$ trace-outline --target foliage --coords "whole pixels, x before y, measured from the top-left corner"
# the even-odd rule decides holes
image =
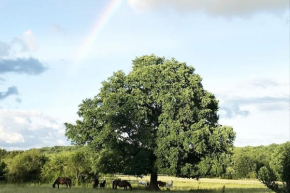
[[[5,149],[1,149],[0,147],[0,160],[4,159],[5,155],[6,157],[7,151]]]
[[[55,146],[53,147],[43,147],[38,150],[41,152],[47,154],[54,154],[66,152],[70,152],[78,150],[80,148],[77,146]]]
[[[76,170],[71,167],[72,162],[70,161],[76,152],[83,152],[87,164],[88,169],[82,173],[81,178],[85,177],[85,182],[97,176],[105,176],[101,173],[109,174],[110,173],[118,173],[118,168],[120,168],[123,163],[123,158],[114,152],[103,149],[101,152],[93,151],[89,149],[77,146],[57,146],[55,147],[46,147],[39,149],[39,153],[48,157],[47,160],[41,168],[41,175],[36,178],[40,179],[44,183],[51,183],[59,176],[68,176],[72,178],[75,184],[76,178]],[[280,151],[283,144],[279,145],[273,144],[268,146],[246,147],[235,147],[232,159],[230,159],[230,156],[226,157],[220,157],[219,160],[213,160],[209,166],[206,161],[198,163],[198,170],[202,177],[214,177],[234,179],[241,178],[254,178],[258,175],[258,171],[265,166],[270,172],[270,166],[278,169],[271,170],[276,180],[281,180],[281,178],[276,171],[282,169],[276,166],[281,166],[281,155],[283,155]],[[23,153],[23,151],[11,151],[2,150],[0,165],[0,176],[5,176],[5,172],[7,171],[7,163],[9,163],[18,155]],[[141,157],[135,157],[137,163],[133,169],[140,173],[143,168],[142,167],[138,168],[138,164],[143,165],[145,160]],[[238,161],[243,159],[243,157],[247,157],[252,161],[240,162]],[[165,173],[160,168],[158,173]],[[251,165],[255,165],[256,169],[254,169]],[[247,163],[252,163],[248,167]],[[248,171],[243,173],[242,170]]]
[[[68,152],[65,150],[59,153],[49,153],[49,159],[44,165],[42,169],[41,176],[42,182],[46,183],[50,183],[54,181],[57,177],[70,177],[75,185],[79,185],[81,182],[85,182],[86,180],[91,179],[94,174],[92,167],[91,153],[87,151],[83,148],[74,148],[75,150],[76,151]],[[61,149],[66,149],[65,147]]]
[[[18,182],[16,183],[25,182],[29,182],[33,181],[38,182],[40,181],[40,177],[41,169],[44,164],[47,160],[47,157],[42,154],[40,154],[38,150],[29,150],[31,151],[27,151],[15,156],[12,160],[11,158],[7,163],[6,172],[7,179],[12,182]]]
[[[256,178],[255,172],[257,167],[256,164],[255,160],[251,157],[247,155],[242,155],[244,154],[240,155],[239,154],[239,159],[237,159],[234,166],[236,175],[240,177],[238,178]]]
[[[258,174],[259,178],[259,180],[269,188],[274,191],[278,193],[279,191],[280,193],[278,183],[276,183],[277,178],[275,174],[274,173],[271,168],[266,168],[268,167],[264,166],[259,170]]]
[[[82,151],[77,151],[73,153],[72,153],[69,160],[69,169],[71,173],[75,178],[76,182],[77,185],[82,182],[85,182],[92,174],[91,166],[89,161],[89,156],[86,152]]]
[[[233,164],[229,164],[228,166],[233,167],[232,178],[238,179],[245,178],[257,178],[259,169],[263,167],[264,166],[268,166],[273,154],[279,145],[275,144],[272,144],[268,146],[261,146],[253,147],[249,146],[245,147],[235,147],[233,157]]]
[[[290,142],[288,142],[283,144],[278,148],[276,150],[272,156],[272,159],[268,167],[262,167],[259,171],[259,180],[263,183],[269,188],[278,193],[289,193],[290,191]],[[283,182],[283,184],[280,184],[276,182],[278,180]]]
[[[23,153],[25,151],[20,150],[16,150],[10,151],[2,150],[6,153],[3,154],[3,158],[1,159],[12,159],[16,156]]]
[[[167,174],[185,177],[198,177],[203,174],[198,171],[201,164],[205,174],[212,168],[206,168],[207,165],[212,166],[221,158],[232,153],[235,134],[231,127],[222,126],[218,124],[218,103],[213,94],[203,89],[200,76],[194,72],[194,68],[174,59],[168,60],[152,55],[136,58],[133,62],[133,70],[127,75],[121,71],[115,72],[108,80],[103,82],[100,93],[92,99],[85,99],[79,107],[78,115],[82,118],[74,124],[66,123],[66,135],[76,144],[82,145],[86,144],[98,151],[105,154],[100,156],[110,157],[113,163],[108,163],[106,158],[98,160],[116,167],[107,168],[114,172],[119,172],[138,175],[150,173],[155,175],[159,170]]]
[[[4,179],[6,164],[4,161],[5,155],[6,157],[7,151],[4,149],[0,149],[0,181],[4,180]]]
[[[5,162],[1,160],[0,161],[0,181],[4,180],[5,178],[4,177],[6,173],[5,170],[6,170],[6,166],[7,166]]]
[[[55,154],[57,155],[50,156],[48,160],[43,167],[41,172],[41,176],[42,182],[50,183],[54,181],[57,177],[63,176],[70,177],[66,174],[68,174],[67,168],[68,162],[68,158],[66,155],[60,154]]]

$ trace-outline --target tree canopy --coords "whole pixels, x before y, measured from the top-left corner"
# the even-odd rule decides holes
[[[156,189],[157,173],[169,174],[184,177],[196,177],[214,170],[218,171],[218,163],[232,153],[235,134],[232,128],[218,124],[218,102],[214,95],[204,89],[201,82],[202,78],[197,74],[192,66],[179,62],[174,59],[168,60],[154,55],[137,57],[133,62],[133,70],[126,75],[123,71],[117,71],[103,83],[99,93],[92,99],[85,99],[79,106],[78,114],[80,118],[75,124],[66,123],[66,135],[74,143],[80,145],[87,145],[102,153],[99,164],[109,166],[110,171],[138,175],[151,173],[151,188]],[[108,171],[108,167],[103,167],[106,171]]]

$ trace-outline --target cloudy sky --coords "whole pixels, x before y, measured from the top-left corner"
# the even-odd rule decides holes
[[[290,139],[289,90],[289,0],[283,0],[163,0],[73,0],[53,0],[47,1],[25,0],[0,0],[0,147],[8,150],[36,148],[45,146],[70,145],[65,136],[64,122],[74,122],[78,117],[76,113],[83,99],[95,96],[99,91],[102,82],[119,69],[129,73],[134,57],[153,54],[170,58],[174,57],[179,61],[195,67],[197,73],[201,75],[205,89],[215,94],[220,103],[220,124],[233,126],[237,134],[235,146],[262,145],[285,142]]]

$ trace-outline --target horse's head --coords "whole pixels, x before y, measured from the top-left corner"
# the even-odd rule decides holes
[[[132,187],[130,183],[128,181],[128,185],[131,191],[132,191]]]
[[[53,184],[52,187],[55,188],[55,184]]]

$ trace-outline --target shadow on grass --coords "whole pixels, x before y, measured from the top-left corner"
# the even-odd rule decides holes
[[[228,188],[223,191],[222,188],[220,189],[200,189],[182,190],[175,190],[167,191],[165,190],[160,192],[167,192],[176,193],[180,192],[199,193],[272,193],[272,191],[268,189],[264,188]]]
[[[224,192],[222,188],[218,188],[216,189],[176,189],[170,190],[162,189],[159,191],[158,192],[162,193],[273,193],[270,189],[264,188],[225,188]],[[146,192],[150,193],[151,192],[155,192],[157,191],[152,191],[144,189],[146,188],[135,187],[132,192]],[[123,188],[122,190],[121,188],[117,190],[117,192],[123,192]],[[111,190],[112,193],[116,191],[116,190]],[[128,190],[128,192],[131,192],[131,191]],[[105,190],[108,191],[108,189]],[[124,192],[126,192],[125,190]]]

